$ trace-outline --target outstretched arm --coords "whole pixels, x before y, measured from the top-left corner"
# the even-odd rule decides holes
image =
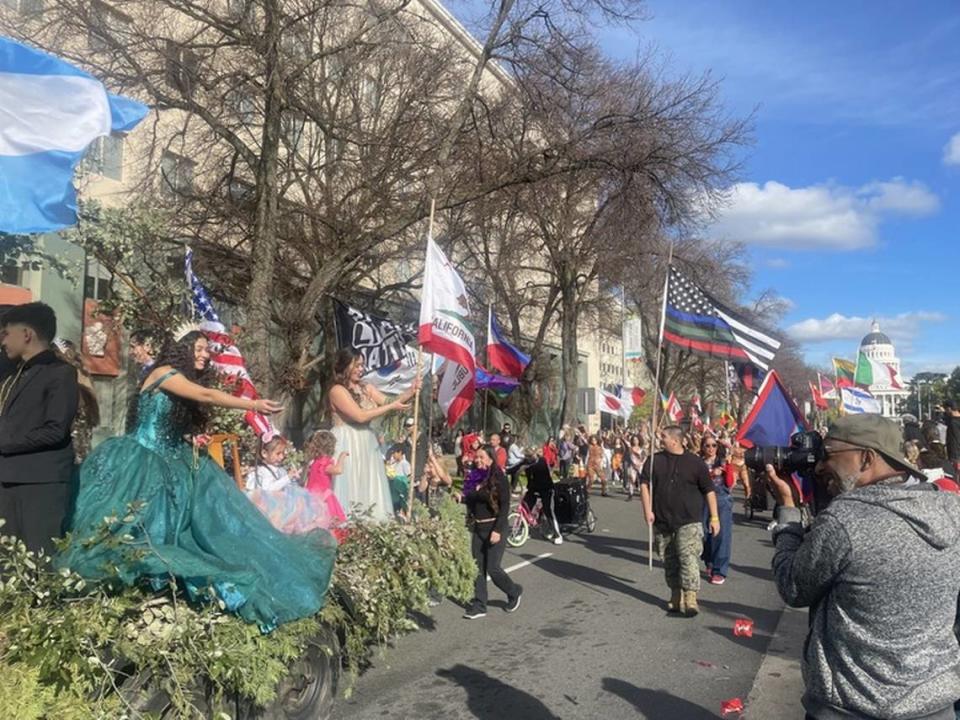
[[[222,391],[200,385],[189,380],[180,373],[175,373],[160,383],[159,388],[179,397],[199,403],[266,414],[273,414],[282,410],[284,406],[271,400],[260,398],[255,400],[231,395]],[[152,374],[161,376],[172,368],[164,366],[156,369]]]
[[[341,385],[334,385],[330,391],[330,401],[333,408],[340,416],[353,423],[360,424],[365,424],[377,418],[394,411],[408,409],[408,405],[398,400],[370,409],[364,409],[357,403],[346,388]],[[375,398],[371,394],[371,398],[376,402]]]

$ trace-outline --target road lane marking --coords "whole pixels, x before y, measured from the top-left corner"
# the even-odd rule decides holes
[[[553,556],[554,553],[549,552],[537,556],[531,559],[519,562],[503,570],[508,574],[514,571],[533,564],[538,561]],[[486,579],[490,580],[489,574]]]

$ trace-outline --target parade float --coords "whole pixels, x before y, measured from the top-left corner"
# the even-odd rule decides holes
[[[367,663],[375,652],[398,635],[418,629],[417,615],[428,612],[432,597],[469,598],[475,573],[460,507],[447,498],[435,509],[416,506],[409,522],[373,523],[359,518],[342,539],[327,602],[319,615],[289,623],[267,634],[220,609],[215,597],[203,605],[188,604],[176,586],[122,588],[104,584],[92,586],[67,570],[55,571],[48,556],[36,556],[11,536],[0,539],[0,716],[28,720],[65,720],[159,718],[327,719],[337,695],[349,695],[351,680]]]

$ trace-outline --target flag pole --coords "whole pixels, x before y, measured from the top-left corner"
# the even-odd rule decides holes
[[[654,392],[660,396],[660,383],[661,359],[665,325],[665,320],[668,296],[670,273],[674,246],[671,238],[668,251],[668,260],[664,284],[655,370],[655,383]],[[654,489],[654,477],[656,442],[657,408],[660,401],[659,397],[654,397],[651,419],[649,492],[651,511],[653,507]],[[653,555],[654,551],[653,528],[652,523],[648,523],[648,569],[652,571],[653,567]]]
[[[408,513],[412,513],[412,506],[414,495],[414,489],[417,480],[416,473],[417,448],[418,444],[420,395],[422,387],[423,346],[418,343],[418,349],[415,381],[417,385],[414,400],[413,434],[411,450],[411,479],[408,491]],[[432,239],[435,211],[435,198],[431,198],[428,232],[428,238]],[[431,361],[431,407],[432,405],[432,374],[433,370]]]

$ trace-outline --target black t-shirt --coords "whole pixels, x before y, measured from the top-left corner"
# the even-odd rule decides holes
[[[540,457],[533,463],[526,468],[527,487],[531,490],[538,491],[549,489],[553,487],[553,481],[550,469],[543,457]]]
[[[946,447],[947,457],[949,461],[954,462],[960,461],[960,417],[951,415],[950,413],[944,413],[943,417],[943,421],[947,428],[946,439]]]
[[[653,507],[656,526],[671,532],[686,524],[702,522],[702,516],[705,496],[714,490],[706,465],[701,457],[686,451],[679,455],[660,451],[652,458],[653,468]],[[640,479],[641,484],[650,485],[651,460],[644,463]]]

